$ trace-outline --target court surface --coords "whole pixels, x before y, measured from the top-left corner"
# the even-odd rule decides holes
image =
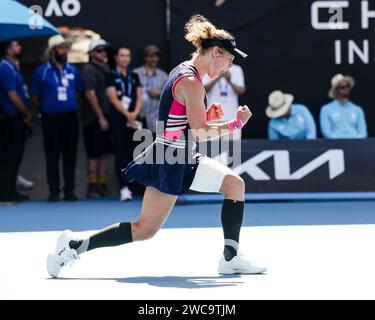
[[[113,199],[101,201],[82,201],[73,204],[63,203],[52,204],[37,201],[13,206],[0,206],[0,246],[1,252],[0,275],[0,299],[175,299],[179,300],[202,299],[375,299],[375,200],[334,201],[262,202],[247,203],[243,229],[241,235],[241,249],[250,259],[269,268],[267,275],[221,276],[215,272],[222,252],[223,238],[220,226],[220,213],[221,207],[220,203],[184,205],[176,206],[163,229],[151,240],[115,248],[100,249],[87,253],[72,267],[63,269],[60,280],[50,279],[46,271],[45,263],[48,252],[54,248],[56,239],[62,230],[69,229],[83,234],[117,222],[133,220],[137,217],[141,204],[139,200],[128,203],[121,203]]]

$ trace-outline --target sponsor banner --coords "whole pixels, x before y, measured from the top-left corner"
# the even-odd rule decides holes
[[[246,192],[253,193],[314,192],[366,192],[375,191],[375,164],[375,139],[366,139],[364,140],[324,140],[302,141],[277,141],[255,140],[243,140],[242,149],[241,164],[232,167],[230,154],[223,152],[219,154],[210,154],[210,156],[217,159],[230,167],[246,181]]]

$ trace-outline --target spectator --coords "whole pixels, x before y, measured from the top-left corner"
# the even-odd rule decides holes
[[[121,201],[125,201],[132,200],[132,192],[130,188],[129,182],[121,177],[121,170],[125,168],[133,159],[133,151],[135,147],[133,136],[135,130],[139,128],[136,120],[140,114],[143,103],[143,94],[139,78],[137,74],[129,70],[129,66],[131,61],[131,50],[126,47],[121,47],[115,51],[115,59],[116,65],[107,79],[107,95],[111,103],[110,118],[111,132],[113,136],[115,159],[115,169],[117,174],[120,192],[120,197]]]
[[[0,184],[0,201],[14,203],[29,199],[28,197],[19,194],[16,188],[16,181],[19,169],[24,153],[26,137],[26,124],[31,123],[32,119],[32,115],[28,109],[29,105],[29,98],[26,84],[23,77],[17,67],[17,59],[20,54],[22,49],[20,45],[17,41],[12,40],[4,43],[2,47],[2,53],[4,57],[0,64],[0,105],[2,105],[1,143]]]
[[[82,81],[84,93],[83,101],[81,111],[81,118],[83,129],[83,134],[87,157],[88,186],[87,193],[87,198],[94,198],[108,196],[107,181],[107,169],[108,155],[110,151],[109,126],[108,120],[109,118],[109,102],[106,93],[106,79],[111,71],[106,63],[107,59],[107,43],[102,39],[92,41],[89,48],[90,62],[82,68]]]
[[[293,104],[294,98],[292,94],[285,94],[280,91],[273,91],[269,97],[269,105],[266,111],[266,115],[271,119],[269,123],[268,130],[269,139],[273,140],[290,139],[288,140],[307,139],[316,139],[317,137],[315,120],[306,106],[299,104]]]
[[[34,188],[34,184],[33,182],[28,180],[21,175],[19,174],[16,179],[16,186],[18,190],[23,191],[29,191],[33,189]],[[14,64],[19,71],[21,72],[21,64],[19,59],[17,58],[14,60]],[[27,126],[26,127],[26,136],[27,138],[32,135],[32,131],[31,127]]]
[[[60,189],[59,159],[62,154],[63,166],[65,201],[76,201],[78,200],[75,194],[75,176],[77,155],[78,137],[79,136],[77,110],[77,99],[81,90],[80,74],[77,68],[67,62],[67,57],[69,49],[67,41],[59,34],[50,38],[48,42],[48,53],[50,60],[39,68],[34,75],[32,85],[32,92],[35,103],[40,106],[42,118],[42,126],[44,138],[44,145],[47,167],[47,179],[50,193],[47,201],[54,202],[59,201]]]
[[[159,114],[159,99],[168,77],[167,73],[160,69],[158,67],[160,59],[160,51],[158,47],[154,45],[148,45],[144,51],[144,57],[145,65],[134,70],[138,75],[143,89],[143,99],[144,101],[141,113],[141,118],[145,118],[147,127],[156,136],[156,124]]]
[[[224,108],[224,117],[221,121],[225,122],[229,121],[236,117],[239,105],[239,96],[244,94],[246,90],[244,74],[242,67],[238,65],[233,65],[233,67],[227,72],[223,74],[219,77],[215,79],[210,79],[207,74],[203,80],[207,92],[208,102],[208,106],[209,106],[215,103],[220,103]],[[234,134],[233,133],[233,138],[237,140],[241,140],[241,132],[240,130]]]
[[[331,139],[359,139],[367,137],[367,127],[364,113],[362,108],[356,105],[349,100],[350,93],[355,84],[355,80],[349,76],[345,76],[341,74],[336,74],[331,81],[331,89],[329,93],[329,97],[334,99],[331,103],[324,105],[321,110],[320,119],[321,130],[324,138]]]

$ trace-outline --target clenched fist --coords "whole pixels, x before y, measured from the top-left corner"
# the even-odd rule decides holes
[[[245,105],[246,106],[240,106],[238,109],[237,114],[237,118],[239,118],[242,122],[244,126],[247,122],[252,116],[252,114],[249,108]]]
[[[210,107],[206,113],[206,117],[207,121],[217,121],[221,120],[224,116],[224,110],[221,104],[219,103],[213,103]]]

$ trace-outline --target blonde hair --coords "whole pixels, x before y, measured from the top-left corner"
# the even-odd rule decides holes
[[[233,40],[234,38],[230,33],[222,29],[218,29],[207,19],[203,16],[198,14],[192,16],[185,26],[186,36],[185,34],[185,39],[193,44],[197,50],[196,52],[201,52],[205,50],[202,47],[202,41],[210,39],[229,40]]]

